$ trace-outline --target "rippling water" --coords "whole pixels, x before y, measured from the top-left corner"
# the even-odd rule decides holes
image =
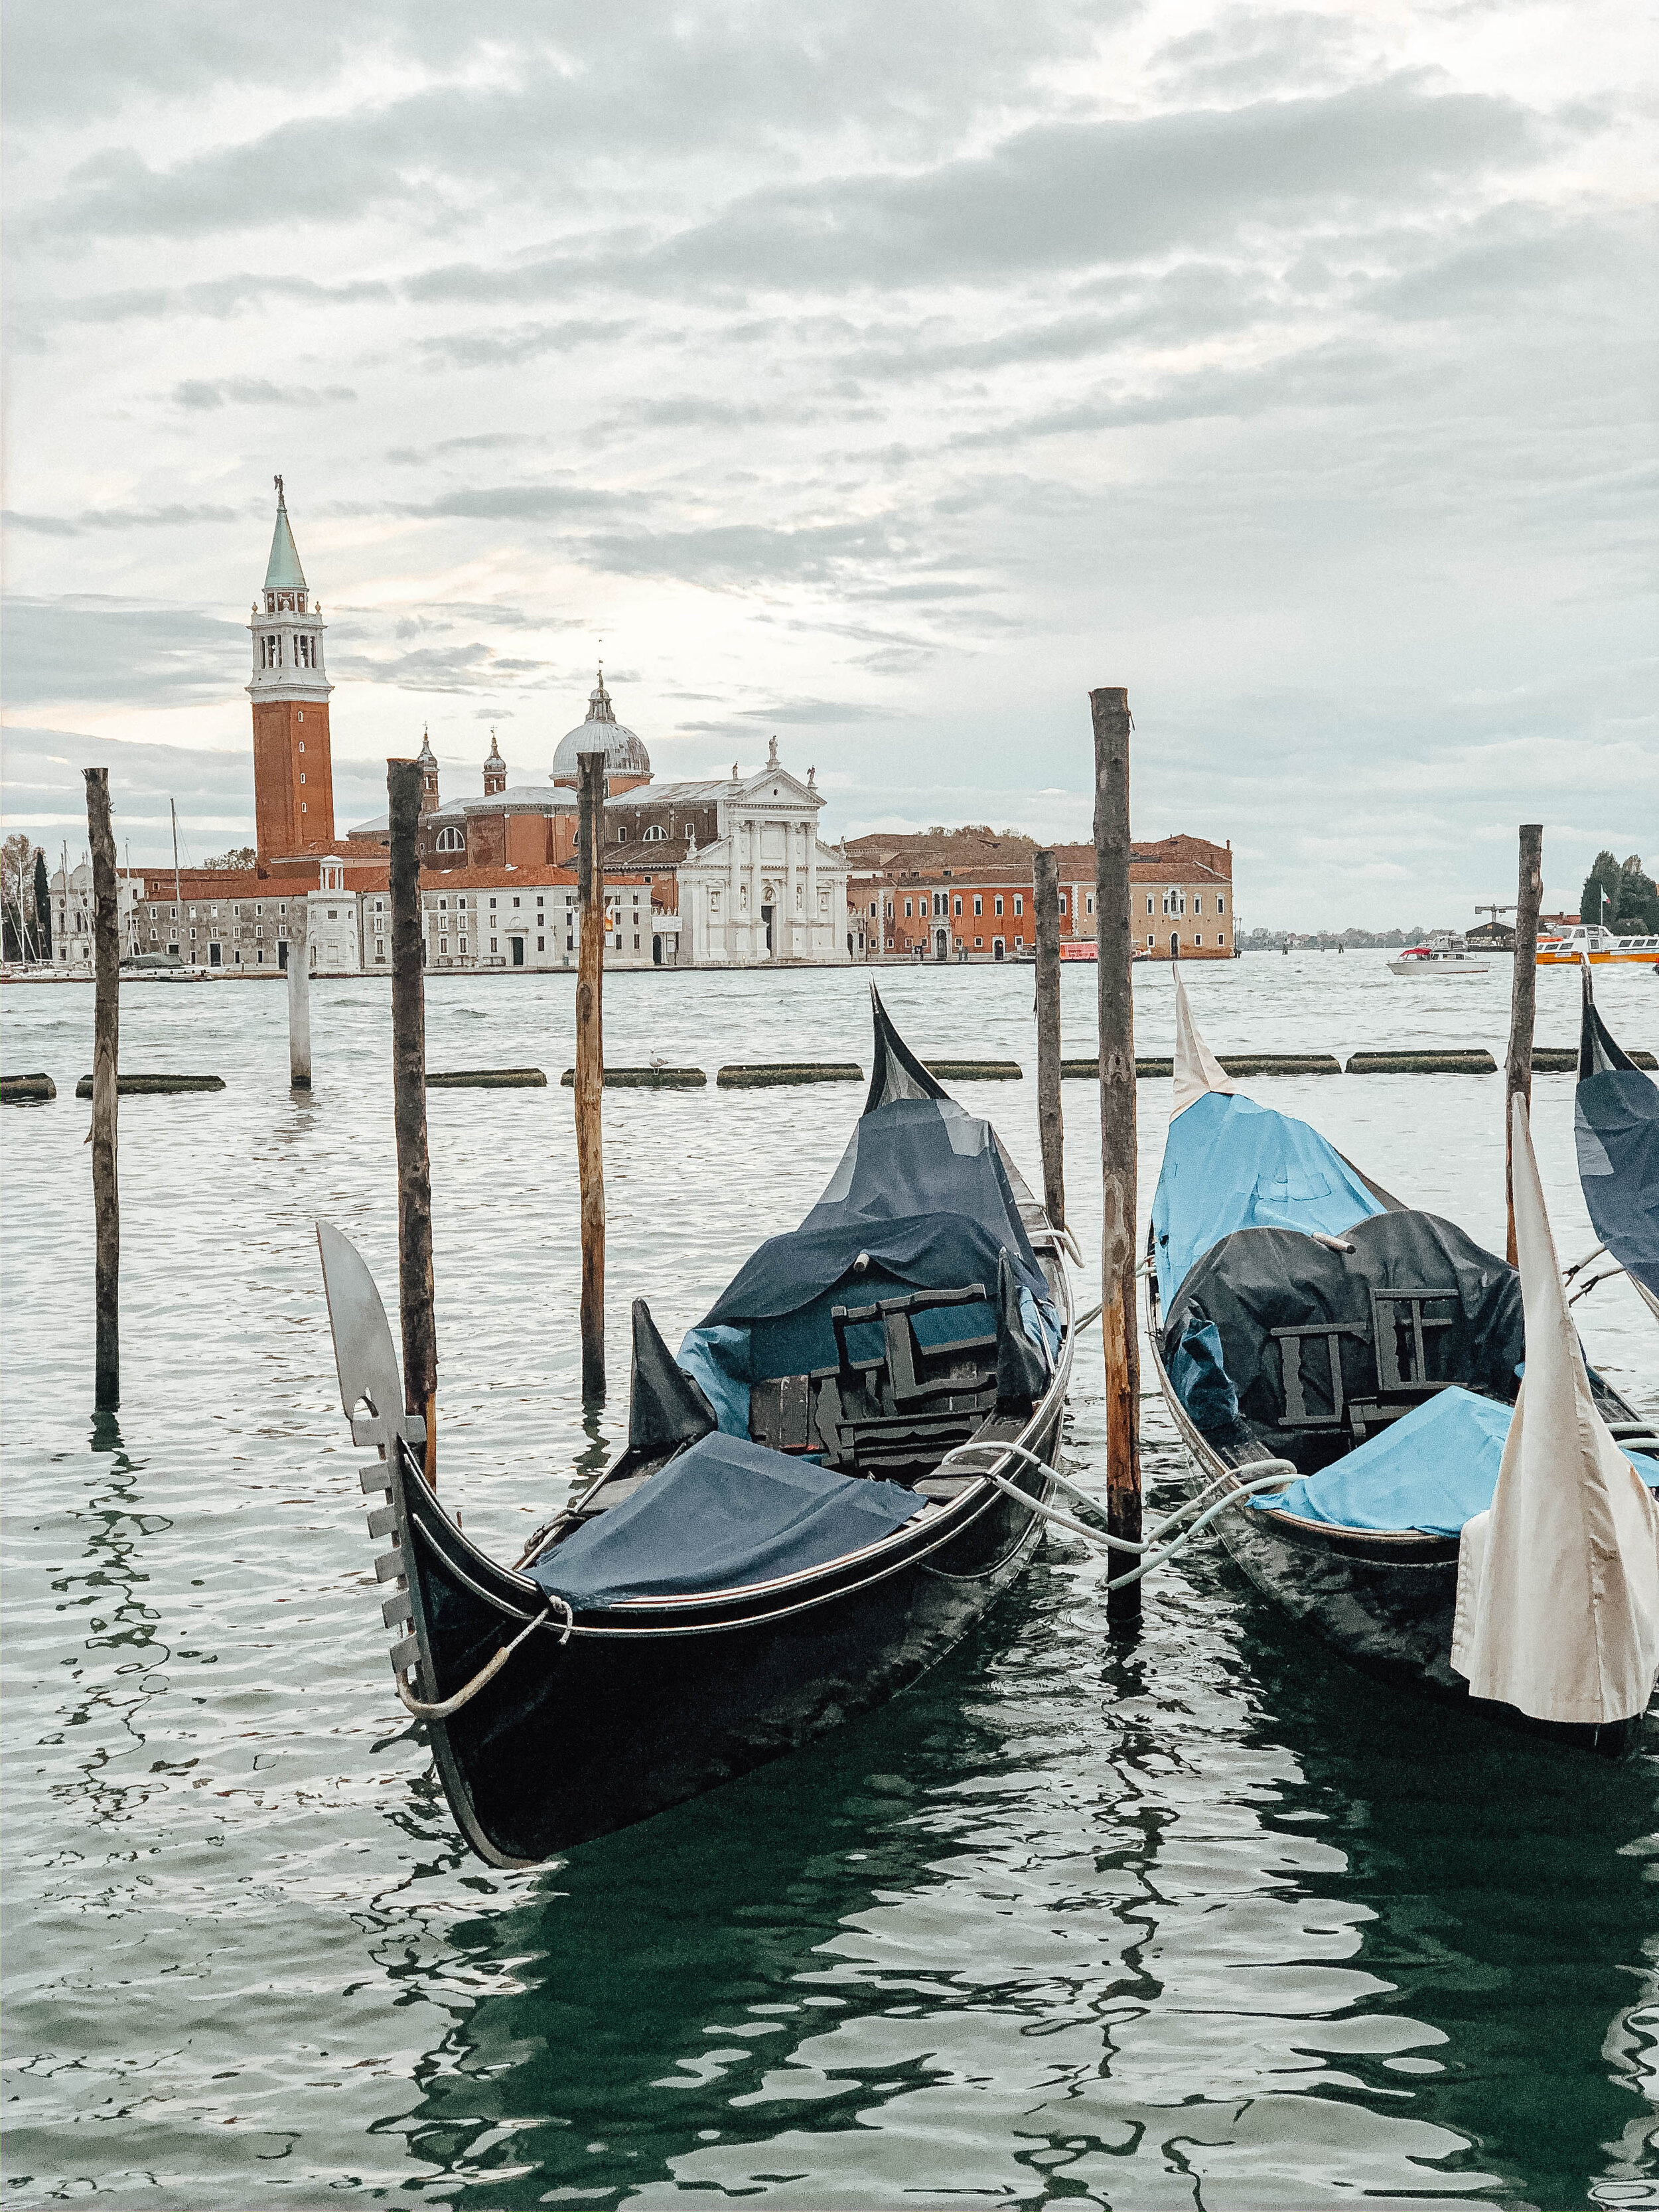
[[[1053,1545],[966,1646],[897,1704],[800,1756],[532,1875],[495,1874],[463,1853],[392,1692],[351,1452],[338,1408],[310,1223],[333,1218],[395,1291],[395,1192],[384,988],[314,986],[315,1091],[291,1097],[279,990],[136,983],[122,993],[123,1066],[222,1073],[225,1094],[122,1102],[124,1402],[118,1419],[92,1418],[90,1174],[73,1080],[90,1065],[91,990],[64,986],[4,993],[3,1064],[54,1075],[57,1103],[0,1113],[4,1170],[6,2186],[18,2206],[79,2197],[186,2212],[286,2205],[656,2205],[689,2191],[799,2209],[1070,2200],[1131,2207],[1656,2203],[1653,1763],[1560,1756],[1370,1685],[1273,1616],[1212,1547],[1149,1585],[1145,1635],[1127,1652],[1108,1644],[1097,1568]],[[555,1088],[432,1097],[442,1483],[471,1532],[505,1553],[622,1432],[624,1405],[583,1424],[578,1367],[569,978],[435,978],[428,999],[431,1066],[543,1065]],[[627,1300],[642,1291],[673,1341],[762,1236],[792,1224],[814,1200],[862,1099],[853,1087],[729,1093],[606,1094],[612,1359],[625,1371]],[[1307,955],[1188,970],[1199,1020],[1218,1050],[1504,1042],[1507,981],[1394,983],[1376,955]],[[1502,1246],[1502,1079],[1370,1077],[1247,1085],[1311,1120],[1389,1187]],[[869,1055],[859,975],[612,976],[605,1012],[613,1060]],[[1029,969],[884,975],[884,994],[917,1048],[1033,1059]],[[1591,1356],[1645,1409],[1659,1407],[1659,1343],[1631,1292],[1610,1285],[1577,1307]],[[1563,1257],[1592,1245],[1572,1165],[1571,1077],[1538,1079],[1534,1125]],[[1066,1084],[1071,1214],[1086,1251],[1098,1235],[1097,1125],[1089,1085]],[[956,1086],[1036,1176],[1033,1083]],[[1659,995],[1649,977],[1601,984],[1608,1023],[1626,1044],[1659,1045]],[[1102,1474],[1097,1355],[1084,1353],[1073,1399],[1071,1451],[1085,1482]],[[1574,979],[1540,974],[1540,1042],[1574,1041]],[[1136,975],[1141,1049],[1171,1039],[1168,974]],[[1167,1085],[1141,1084],[1143,1212],[1161,1153]],[[1065,975],[1066,1049],[1092,1049],[1092,974]],[[1149,1404],[1148,1482],[1168,1495],[1178,1476],[1167,1430]]]

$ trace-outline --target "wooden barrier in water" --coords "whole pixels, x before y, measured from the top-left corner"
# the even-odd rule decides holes
[[[44,1072],[29,1074],[0,1077],[0,1103],[40,1103],[55,1099],[57,1095],[55,1083]]]
[[[771,1087],[776,1085],[863,1080],[864,1070],[855,1063],[806,1062],[734,1064],[725,1065],[717,1071],[716,1086],[725,1088]]]
[[[1579,1056],[1577,1047],[1564,1048],[1541,1048],[1534,1045],[1532,1054],[1532,1073],[1571,1073],[1577,1075]],[[1650,1071],[1659,1067],[1659,1062],[1652,1052],[1630,1048],[1628,1056],[1637,1066]]]
[[[1217,1055],[1226,1073],[1237,1077],[1258,1076],[1339,1075],[1343,1071],[1336,1056],[1326,1054],[1233,1054]],[[1138,1079],[1172,1079],[1173,1063],[1171,1057],[1137,1057],[1134,1066]],[[1073,1059],[1062,1061],[1060,1073],[1066,1079],[1096,1079],[1099,1074],[1097,1060]]]
[[[502,1088],[546,1087],[548,1079],[544,1072],[536,1067],[520,1068],[426,1072],[426,1088]]]
[[[702,1068],[607,1066],[603,1071],[604,1087],[651,1089],[691,1089],[707,1086],[708,1076]],[[565,1069],[561,1079],[562,1086],[574,1089],[575,1081],[574,1067]]]
[[[1491,1053],[1484,1048],[1463,1050],[1389,1050],[1358,1052],[1350,1056],[1345,1070],[1348,1074],[1416,1073],[1490,1074],[1497,1072],[1497,1063]]]
[[[146,1096],[221,1091],[227,1088],[223,1078],[215,1075],[193,1075],[163,1073],[129,1073],[118,1076],[117,1090],[119,1096]],[[94,1097],[94,1077],[88,1073],[77,1082],[76,1097],[86,1100]]]
[[[923,1063],[928,1073],[939,1081],[992,1080],[1024,1079],[1024,1070],[1016,1060],[928,1060]]]

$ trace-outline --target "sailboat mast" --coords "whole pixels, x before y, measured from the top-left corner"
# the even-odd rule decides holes
[[[175,883],[175,916],[180,933],[178,943],[182,948],[183,939],[183,911],[179,864],[176,803],[170,798],[169,802],[172,829]]]

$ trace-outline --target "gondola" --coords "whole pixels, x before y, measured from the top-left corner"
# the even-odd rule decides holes
[[[641,1301],[635,1303],[629,1439],[617,1458],[506,1567],[472,1543],[422,1475],[422,1421],[405,1413],[389,1326],[368,1267],[337,1230],[317,1225],[343,1407],[356,1440],[380,1454],[362,1474],[372,1535],[391,1540],[377,1563],[398,1698],[426,1728],[454,1821],[471,1847],[494,1866],[526,1866],[697,1796],[887,1701],[940,1658],[1018,1574],[1036,1544],[1070,1370],[1073,1328],[1064,1235],[1049,1224],[991,1127],[957,1105],[904,1045],[873,991],[874,1063],[867,1100],[835,1176],[799,1230],[763,1243],[673,1356]]]
[[[1200,1480],[1231,1503],[1215,1523],[1228,1553],[1260,1591],[1350,1661],[1381,1677],[1448,1698],[1468,1698],[1478,1680],[1486,1710],[1609,1751],[1620,1749],[1649,1699],[1659,1657],[1659,1441],[1613,1388],[1588,1369],[1571,1329],[1522,1110],[1515,1138],[1519,1272],[1441,1218],[1404,1206],[1305,1124],[1239,1096],[1197,1034],[1178,976],[1175,1107],[1152,1212],[1146,1274],[1151,1353],[1165,1404]],[[1507,1653],[1497,1672],[1469,1648],[1476,1626],[1504,1610],[1486,1569],[1500,1554],[1513,1582],[1544,1571],[1558,1588],[1517,1635],[1547,1680],[1538,1687],[1494,1625],[1485,1640]],[[1531,1513],[1547,1560],[1510,1559],[1514,1523]],[[1573,1529],[1544,1534],[1569,1507],[1597,1536],[1588,1557]],[[1604,1630],[1625,1656],[1616,1669],[1579,1650]]]
[[[1659,1086],[1638,1066],[1608,1032],[1595,1005],[1589,962],[1583,966],[1583,1006],[1575,1112],[1576,1149],[1582,1187],[1593,1226],[1607,1252],[1656,1317],[1659,1317]]]

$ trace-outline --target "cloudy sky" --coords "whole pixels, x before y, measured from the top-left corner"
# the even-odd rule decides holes
[[[1091,684],[1127,684],[1136,715],[1135,829],[1232,840],[1244,925],[1473,920],[1475,899],[1514,897],[1514,824],[1546,821],[1547,895],[1572,899],[1595,850],[1659,848],[1645,500],[1651,493],[1651,55],[1642,14],[1615,0],[1358,0],[1294,11],[1170,0],[586,5],[374,0],[295,15],[197,0],[12,0],[5,55],[10,267],[6,826],[84,842],[77,766],[106,760],[135,859],[161,856],[171,793],[195,857],[252,834],[246,611],[262,575],[280,469],[308,578],[326,611],[339,818],[378,811],[387,753],[414,750],[428,721],[449,792],[474,792],[493,723],[515,779],[538,776],[582,708],[601,639],[620,710],[671,775],[758,762],[769,734],[828,791],[828,833],[966,820],[1086,835]]]

